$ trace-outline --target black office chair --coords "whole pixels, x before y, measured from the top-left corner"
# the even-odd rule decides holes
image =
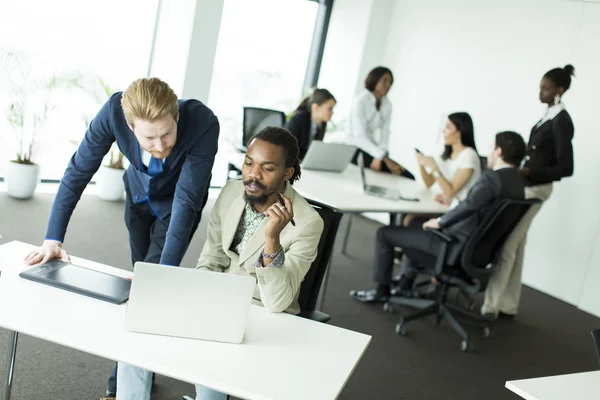
[[[324,228],[318,246],[318,253],[317,257],[311,266],[301,285],[299,297],[299,303],[301,311],[299,316],[321,322],[327,322],[331,317],[323,312],[316,310],[316,305],[324,278],[326,282],[328,276],[327,271],[332,254],[334,244],[338,229],[343,213],[330,207],[308,199],[307,200],[319,214],[323,220],[324,224]],[[325,296],[324,292],[321,296]]]
[[[406,305],[420,308],[420,310],[402,318],[396,326],[396,333],[404,336],[406,323],[430,315],[435,315],[435,322],[438,326],[442,319],[446,319],[462,339],[461,351],[469,351],[473,348],[468,334],[453,316],[452,312],[484,324],[483,337],[491,337],[491,321],[464,308],[448,303],[446,298],[450,288],[456,287],[471,297],[476,293],[484,291],[490,278],[495,271],[493,262],[496,252],[500,250],[505,240],[523,216],[537,200],[500,200],[493,205],[483,218],[473,234],[460,250],[460,254],[453,254],[456,250],[449,247],[454,240],[439,230],[429,230],[440,240],[440,248],[437,257],[406,248],[404,253],[413,260],[422,265],[430,275],[434,276],[441,286],[435,299],[393,296],[384,306],[384,310],[389,311],[393,310],[392,304]],[[453,263],[451,259],[458,260]]]
[[[243,107],[242,124],[242,132],[241,139],[238,143],[238,136],[233,144],[240,152],[246,152],[248,143],[252,137],[268,126],[284,127],[286,116],[284,112],[277,110],[254,107]],[[227,181],[232,180],[241,179],[241,171],[235,166],[231,164],[228,164]],[[235,172],[235,176],[230,176],[232,171]]]
[[[591,331],[592,337],[593,337],[596,348],[598,354],[599,362],[600,360],[600,329],[596,329]]]
[[[489,159],[485,156],[479,156],[480,161],[481,165],[481,170],[482,172],[488,169],[487,160]]]

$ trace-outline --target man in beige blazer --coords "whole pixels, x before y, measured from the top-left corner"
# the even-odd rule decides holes
[[[317,248],[323,229],[323,221],[317,212],[293,189],[292,184],[300,178],[299,152],[297,140],[292,134],[283,128],[267,127],[256,135],[249,144],[242,170],[242,181],[229,182],[222,190],[212,210],[208,228],[208,235],[196,268],[255,277],[257,282],[253,300],[272,312],[300,313],[298,298],[301,284],[317,254]],[[150,400],[151,372],[119,362],[117,396],[118,400]],[[227,395],[196,384],[196,400],[225,400]]]

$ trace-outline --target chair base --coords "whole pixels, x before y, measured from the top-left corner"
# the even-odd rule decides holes
[[[471,351],[473,346],[468,333],[460,323],[455,319],[454,313],[468,319],[482,324],[482,333],[485,338],[491,337],[492,333],[492,321],[472,312],[445,302],[445,293],[448,288],[443,288],[441,293],[438,299],[434,300],[419,298],[395,297],[391,297],[388,302],[384,304],[384,311],[393,311],[393,305],[401,305],[419,308],[419,310],[401,318],[396,327],[396,333],[403,336],[406,332],[406,323],[432,315],[435,315],[435,324],[439,325],[442,320],[446,320],[462,340],[460,347],[462,351]]]

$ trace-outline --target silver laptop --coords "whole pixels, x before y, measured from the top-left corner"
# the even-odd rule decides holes
[[[326,143],[321,141],[313,140],[310,145],[308,150],[301,164],[302,168],[312,170],[317,170],[335,172],[342,172],[349,164],[357,149],[355,146],[339,143]]]
[[[171,267],[148,263],[138,262],[135,266],[127,310],[126,327],[128,331],[161,335],[233,343],[242,342],[256,282],[252,277],[198,270],[190,268]]]
[[[397,190],[389,188],[373,185],[368,184],[365,171],[364,162],[362,154],[360,154],[358,158],[359,169],[360,169],[364,192],[369,195],[375,196],[391,200],[418,201],[418,198],[405,197]]]

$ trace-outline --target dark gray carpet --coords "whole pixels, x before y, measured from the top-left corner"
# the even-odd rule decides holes
[[[382,312],[381,307],[358,304],[348,297],[348,290],[371,287],[370,268],[374,234],[379,225],[366,219],[356,218],[349,245],[352,258],[343,257],[336,246],[325,310],[332,315],[331,324],[373,335],[372,342],[341,395],[340,399],[514,399],[519,398],[503,387],[506,380],[586,371],[599,368],[590,334],[591,329],[600,327],[600,320],[567,304],[528,288],[524,290],[522,308],[517,320],[497,322],[495,335],[491,340],[478,336],[476,327],[466,324],[474,339],[475,353],[467,354],[458,351],[459,339],[446,323],[434,328],[431,318],[409,324],[407,337],[399,337],[393,331],[399,316]],[[95,399],[104,393],[106,379],[114,362],[21,335],[13,391],[13,399]],[[84,195],[73,217],[66,240],[66,249],[72,254],[130,270],[127,234],[122,219],[123,203],[109,203]],[[0,192],[0,244],[14,239],[38,245],[43,238],[52,199],[51,195],[38,195],[31,201],[17,201]],[[180,399],[182,394],[193,392],[191,385],[163,377],[157,377],[153,399]],[[184,265],[194,265],[203,243],[210,202],[205,211],[205,216],[184,260]],[[0,330],[0,360],[4,360],[7,342],[6,331]],[[97,329],[111,329],[100,325]]]

